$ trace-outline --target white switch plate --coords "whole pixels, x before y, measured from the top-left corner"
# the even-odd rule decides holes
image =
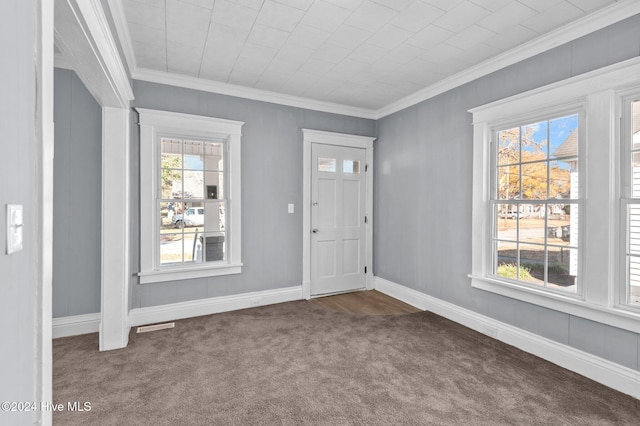
[[[288,205],[288,213],[294,213],[294,204],[290,203]]]
[[[6,237],[7,241],[6,246],[6,252],[8,255],[16,252],[22,250],[23,246],[23,206],[19,205],[7,204],[6,209],[6,222],[7,228]]]

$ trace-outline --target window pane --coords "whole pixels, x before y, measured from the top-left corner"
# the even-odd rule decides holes
[[[172,220],[174,227],[179,228],[196,228],[204,226],[204,208],[201,203],[183,203],[177,205],[177,213]],[[187,232],[196,232],[198,229],[188,229]]]
[[[559,118],[558,119],[550,120],[549,125],[550,151],[553,158],[573,158],[578,157],[579,150],[578,137],[578,114],[568,116]]]
[[[536,209],[540,210],[538,206],[530,204],[522,204],[518,206],[518,218],[517,220],[519,228],[519,241],[521,242],[545,244],[545,220],[538,215]]]
[[[182,228],[182,216],[183,212],[187,209],[186,203],[183,203],[176,201],[172,202],[167,202],[168,210],[167,216],[171,218],[171,223],[174,228]]]
[[[318,160],[318,171],[323,172],[336,172],[336,159],[334,158],[323,158],[319,157]]]
[[[520,190],[520,166],[505,166],[503,167],[498,167],[497,183],[498,199],[502,200],[515,199],[519,198]]]
[[[174,198],[182,198],[183,189],[182,172],[181,170],[167,169],[161,169],[161,182],[162,186],[161,191],[161,197],[165,199]]]
[[[546,232],[548,244],[567,246],[570,244],[570,217],[568,213],[571,207],[557,204],[549,204],[547,207],[547,215]]]
[[[497,268],[496,275],[501,276],[505,278],[515,280],[519,280],[521,276],[526,276],[527,271],[522,268],[518,268],[516,262],[506,261],[498,264]]]
[[[205,213],[204,222],[204,231],[208,233],[215,231],[223,231],[225,228],[225,215],[224,202],[207,202],[204,209]]]
[[[203,148],[203,142],[199,141],[195,141],[185,140],[183,145],[184,155],[184,169],[195,170],[203,170],[204,165]]]
[[[517,279],[517,269],[515,265],[517,264],[517,243],[513,242],[504,242],[500,241],[495,243],[495,255],[496,274],[502,276],[513,279]]]
[[[628,256],[629,280],[629,285],[627,298],[629,304],[637,305],[640,306],[640,257],[634,256]]]
[[[204,199],[204,172],[199,171],[185,170],[184,173],[184,192],[183,197],[186,199]]]
[[[351,160],[344,160],[343,163],[343,173],[350,174],[359,174],[360,172],[359,163],[360,165],[359,161]]]
[[[176,223],[180,216],[184,208],[183,204],[179,202],[174,200],[166,203],[161,203],[161,215],[162,217],[162,212],[166,207],[166,218],[169,220],[165,227],[172,228],[177,228]]]
[[[551,161],[549,164],[549,174],[550,178],[549,189],[549,198],[562,199],[574,199],[578,198],[578,164],[577,159],[574,161]]]
[[[632,198],[640,198],[640,152],[634,152],[632,155]]]
[[[173,223],[172,225],[172,220],[175,215],[175,202],[159,202],[160,224],[160,228],[165,229],[174,228]]]
[[[531,200],[547,200],[547,162],[537,162],[539,163],[525,164],[522,165],[522,199]]]
[[[518,249],[518,254],[520,263],[519,276],[520,281],[544,285],[545,273],[545,265],[546,261],[545,256],[545,245],[519,244]]]
[[[628,210],[628,254],[636,255],[640,256],[640,205],[629,205]]]
[[[219,261],[225,259],[225,235],[222,231],[222,233],[208,233],[203,236],[205,244],[204,245],[204,258],[206,262],[213,261]]]
[[[517,205],[501,204],[497,204],[494,209],[495,237],[498,239],[504,240],[517,241]]]
[[[163,168],[178,169],[182,169],[182,141],[178,139],[162,138],[161,141],[161,159],[162,157],[161,166]]]
[[[532,124],[522,127],[521,132],[522,137],[521,142],[522,151],[521,158],[521,162],[527,162],[543,160],[547,159],[547,143],[548,121],[541,122]]]
[[[204,142],[204,166],[205,170],[211,170],[220,171],[224,170],[223,151],[223,143],[218,143]]]
[[[203,257],[202,252],[202,241],[201,234],[191,233],[184,233],[184,262],[191,262],[198,263],[202,262]]]
[[[503,130],[498,132],[498,142],[497,165],[512,164],[520,162],[520,127],[515,127],[515,128]]]
[[[183,235],[181,232],[167,231],[162,230],[160,234],[160,264],[182,263],[183,259]]]
[[[577,291],[576,287],[577,275],[576,271],[572,273],[572,269],[577,269],[571,267],[571,262],[577,262],[577,249],[562,247],[548,247],[548,282],[550,287],[558,289],[562,289],[573,292]]]
[[[206,193],[206,199],[225,199],[224,188],[224,172],[214,172],[206,171],[204,173]]]

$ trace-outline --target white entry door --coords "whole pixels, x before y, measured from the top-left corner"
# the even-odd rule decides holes
[[[365,229],[366,183],[365,174],[365,149],[312,143],[311,210],[311,296],[365,289],[366,284],[365,263],[366,236]]]

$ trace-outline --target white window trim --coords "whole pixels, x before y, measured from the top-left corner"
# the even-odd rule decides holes
[[[640,84],[628,90],[620,92],[618,95],[620,108],[619,114],[621,126],[618,132],[618,137],[620,140],[621,158],[620,171],[620,208],[619,215],[620,233],[621,237],[619,241],[619,276],[618,285],[615,289],[621,308],[633,311],[640,311],[640,308],[632,306],[627,303],[627,284],[629,281],[626,253],[628,238],[627,206],[634,203],[631,194],[631,164],[629,155],[633,144],[630,129],[632,125],[632,119],[630,107],[631,102],[640,98]]]
[[[141,270],[139,274],[141,284],[189,279],[241,273],[242,268],[241,255],[241,129],[244,122],[141,108],[135,108],[139,114],[140,136],[140,208],[141,212],[140,231]],[[179,134],[187,137],[217,139],[226,139],[228,146],[228,195],[227,199],[229,204],[227,255],[226,261],[167,268],[156,265],[158,246],[157,230],[159,218],[155,211],[158,182],[158,171],[159,145],[156,140],[159,134]]]
[[[620,63],[472,109],[473,127],[472,271],[469,276],[473,287],[635,332],[640,328],[640,311],[621,306],[619,297],[621,281],[619,264],[620,244],[619,165],[619,131],[621,95],[627,89],[640,83],[640,57]],[[577,108],[583,110],[586,116],[584,146],[581,150],[581,199],[579,245],[581,292],[576,295],[551,292],[501,279],[491,274],[491,251],[490,247],[491,219],[488,208],[491,191],[491,142],[493,129],[505,123],[552,115],[557,111]]]

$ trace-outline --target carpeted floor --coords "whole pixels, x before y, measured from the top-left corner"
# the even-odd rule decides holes
[[[305,300],[178,321],[173,329],[132,335],[127,349],[98,353],[96,334],[54,340],[54,402],[65,404],[69,401],[91,402],[90,412],[54,412],[54,425],[427,425],[431,424],[488,425],[639,425],[639,401],[428,312],[400,315],[371,315],[340,312]]]

